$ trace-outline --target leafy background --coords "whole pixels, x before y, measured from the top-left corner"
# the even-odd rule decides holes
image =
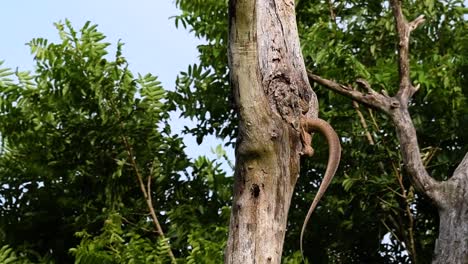
[[[176,26],[186,28],[205,42],[197,46],[200,61],[189,66],[178,75],[174,89],[162,86],[158,78],[150,74],[134,74],[121,41],[113,41],[117,50],[110,52],[110,43],[93,23],[87,23],[78,29],[67,20],[55,24],[57,35],[54,42],[38,37],[28,43],[36,64],[33,73],[10,69],[0,64],[0,134],[2,138],[0,157],[1,204],[0,215],[0,259],[7,263],[165,263],[221,263],[227,234],[232,180],[229,150],[235,140],[236,115],[232,109],[226,58],[227,15],[225,1],[192,1],[178,0],[175,4],[183,11],[172,20]],[[329,120],[343,139],[343,159],[340,171],[313,218],[306,234],[306,257],[319,263],[426,263],[430,261],[438,222],[436,210],[424,197],[414,192],[405,175],[392,126],[386,117],[313,84],[320,100],[322,118]],[[467,105],[467,25],[462,1],[449,1],[445,4],[430,0],[406,2],[406,15],[411,18],[423,13],[429,19],[422,28],[414,32],[412,42],[412,79],[422,87],[411,103],[411,109],[426,165],[433,176],[445,180],[466,151]],[[334,4],[332,9],[325,1],[297,1],[297,18],[307,67],[315,73],[345,83],[352,83],[357,77],[366,78],[374,87],[392,94],[396,90],[395,36],[388,4],[371,1],[346,1]],[[284,254],[284,263],[299,263],[298,240],[301,224],[326,166],[326,146],[318,139],[317,154],[313,159],[305,159],[290,211]],[[190,135],[199,143],[206,144],[213,135],[222,139],[227,147],[217,146],[211,156],[190,157],[182,138]],[[164,235],[154,228],[140,180],[150,196]],[[194,120],[178,134],[174,128],[174,115]]]

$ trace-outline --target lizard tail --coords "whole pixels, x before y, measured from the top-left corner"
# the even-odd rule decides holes
[[[305,130],[305,132],[309,133],[318,132],[324,135],[327,141],[329,148],[329,156],[327,166],[323,180],[315,197],[309,209],[305,219],[301,230],[300,239],[300,249],[304,261],[303,246],[303,238],[306,226],[310,218],[318,203],[324,194],[332,179],[338,167],[341,155],[341,150],[340,141],[338,136],[330,124],[323,120],[318,118],[312,119],[308,118],[303,120],[302,125]]]

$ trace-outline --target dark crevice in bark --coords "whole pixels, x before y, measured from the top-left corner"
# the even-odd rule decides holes
[[[250,191],[251,189],[251,193],[254,198],[258,198],[260,194],[260,187],[256,184],[252,184]]]
[[[308,83],[302,58],[295,22],[294,5],[286,1],[244,0],[231,0],[229,4],[230,19],[229,28],[229,64],[234,97],[240,119],[236,155],[236,162],[233,209],[231,215],[229,236],[226,249],[225,263],[281,263],[281,256],[287,221],[287,216],[294,188],[299,172],[299,154],[302,148],[298,126],[303,109],[316,117],[317,109],[316,98]]]

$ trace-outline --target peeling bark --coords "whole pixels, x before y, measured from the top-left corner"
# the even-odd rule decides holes
[[[229,30],[229,64],[235,101],[240,118],[236,152],[236,162],[233,205],[231,216],[229,236],[225,256],[225,263],[280,263],[287,222],[287,216],[295,184],[299,174],[302,145],[300,137],[300,116],[316,117],[318,109],[317,98],[310,87],[301,53],[295,18],[294,1],[274,0],[231,0],[229,4],[230,21]]]
[[[435,250],[433,258],[433,264],[456,263],[468,264],[468,152],[462,161],[459,165],[450,179],[442,183],[438,189],[439,198],[438,202],[439,214],[440,221],[439,226],[439,236],[436,242]]]

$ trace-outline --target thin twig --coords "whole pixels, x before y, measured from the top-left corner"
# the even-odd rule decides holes
[[[401,198],[405,198],[405,196],[404,196],[400,193],[388,186],[385,188],[389,190],[392,192],[397,195]]]
[[[365,134],[370,145],[375,145],[374,139],[373,138],[370,132],[369,132],[367,123],[361,111],[360,112],[359,104],[355,101],[353,99],[353,106],[357,113],[360,120],[360,122],[365,132]]]
[[[331,19],[334,24],[336,24],[336,13],[335,13],[332,0],[328,0],[328,3],[330,14]]]
[[[168,248],[168,253],[171,259],[172,264],[177,262],[171,248],[169,242],[165,240],[165,236],[161,226],[156,215],[152,202],[151,193],[151,176],[152,175],[148,176],[147,190],[143,181],[143,178],[140,173],[133,154],[132,148],[129,143],[126,137],[122,135],[122,140],[125,146],[126,150],[131,162],[131,165],[136,175],[142,192],[146,201],[148,209],[152,218],[154,224],[158,233],[161,237],[167,244]]]
[[[400,244],[401,242],[401,240],[399,238],[393,231],[385,222],[385,221],[381,219],[382,220],[380,220],[383,225],[387,228],[388,232],[390,232]]]
[[[378,124],[377,123],[377,122],[373,113],[373,110],[369,108],[368,107],[368,111],[370,116],[375,129],[375,130],[380,132],[380,128]]]
[[[392,162],[392,166],[395,175],[402,191],[402,192],[399,197],[402,197],[405,204],[405,209],[408,219],[409,224],[408,225],[408,233],[409,239],[404,239],[410,241],[405,241],[407,246],[410,253],[410,256],[413,262],[414,263],[415,263],[416,257],[416,250],[414,238],[414,220],[413,215],[410,208],[411,204],[408,200],[407,191],[403,183],[403,178],[401,174],[396,166],[394,162]]]
[[[132,147],[128,141],[127,137],[122,133],[121,138],[127,152],[128,157],[130,160],[130,165],[133,169],[137,178],[141,190],[144,197],[154,225],[155,225],[156,231],[166,244],[168,248],[168,254],[171,259],[171,263],[176,264],[176,259],[172,251],[169,241],[165,239],[165,235],[155,212],[151,196],[151,180],[152,172],[148,177],[147,189],[145,189],[143,178],[141,174],[138,166],[136,162],[136,158],[133,153]],[[115,105],[112,99],[110,101],[111,108],[114,112],[118,120],[121,120],[120,112]],[[124,132],[124,123],[120,122],[120,127]],[[122,75],[120,82],[123,82],[124,75]],[[125,69],[127,71],[128,64]]]

